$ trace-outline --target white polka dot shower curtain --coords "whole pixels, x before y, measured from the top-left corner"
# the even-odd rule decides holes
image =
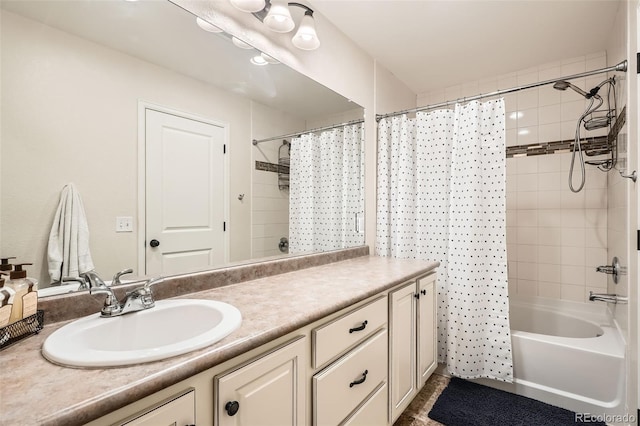
[[[337,128],[317,134],[305,134],[291,140],[290,164],[289,245],[290,253],[297,253],[332,250],[364,244],[364,233],[356,226],[357,218],[364,214],[364,139],[363,124],[356,124]]]
[[[376,255],[439,261],[438,278],[438,361],[446,364],[450,374],[464,378],[489,378],[511,382],[513,377],[509,323],[505,215],[505,123],[504,100],[476,101],[450,109],[417,113],[414,120],[405,115],[381,119],[378,130],[378,165]]]

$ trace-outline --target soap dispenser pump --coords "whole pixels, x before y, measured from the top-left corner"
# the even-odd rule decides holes
[[[11,323],[21,320],[23,316],[23,297],[29,292],[29,288],[33,286],[33,282],[27,278],[27,271],[22,269],[24,265],[33,265],[30,263],[22,263],[20,264],[14,264],[14,270],[9,273],[10,279],[6,282],[6,286],[12,289],[15,293],[10,320]]]
[[[11,259],[15,259],[15,257],[7,257],[3,258],[0,258],[0,271],[8,272],[12,270],[12,266],[14,265],[9,264],[9,260]]]

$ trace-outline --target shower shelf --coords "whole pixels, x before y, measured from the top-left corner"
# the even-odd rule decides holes
[[[290,177],[290,144],[287,140],[283,140],[282,144],[278,150],[278,185],[280,190],[284,190],[289,189]]]

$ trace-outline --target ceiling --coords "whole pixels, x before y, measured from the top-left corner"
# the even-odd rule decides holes
[[[555,61],[581,56],[606,50],[618,9],[623,2],[616,0],[348,0],[313,0],[313,6],[330,21],[417,94],[520,70]]]

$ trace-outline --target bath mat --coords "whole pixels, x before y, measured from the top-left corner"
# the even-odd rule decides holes
[[[506,392],[454,377],[436,401],[428,417],[447,426],[556,426],[573,425],[583,423],[582,418],[577,420],[574,412],[525,397]],[[589,425],[607,426],[604,422],[587,421]]]

